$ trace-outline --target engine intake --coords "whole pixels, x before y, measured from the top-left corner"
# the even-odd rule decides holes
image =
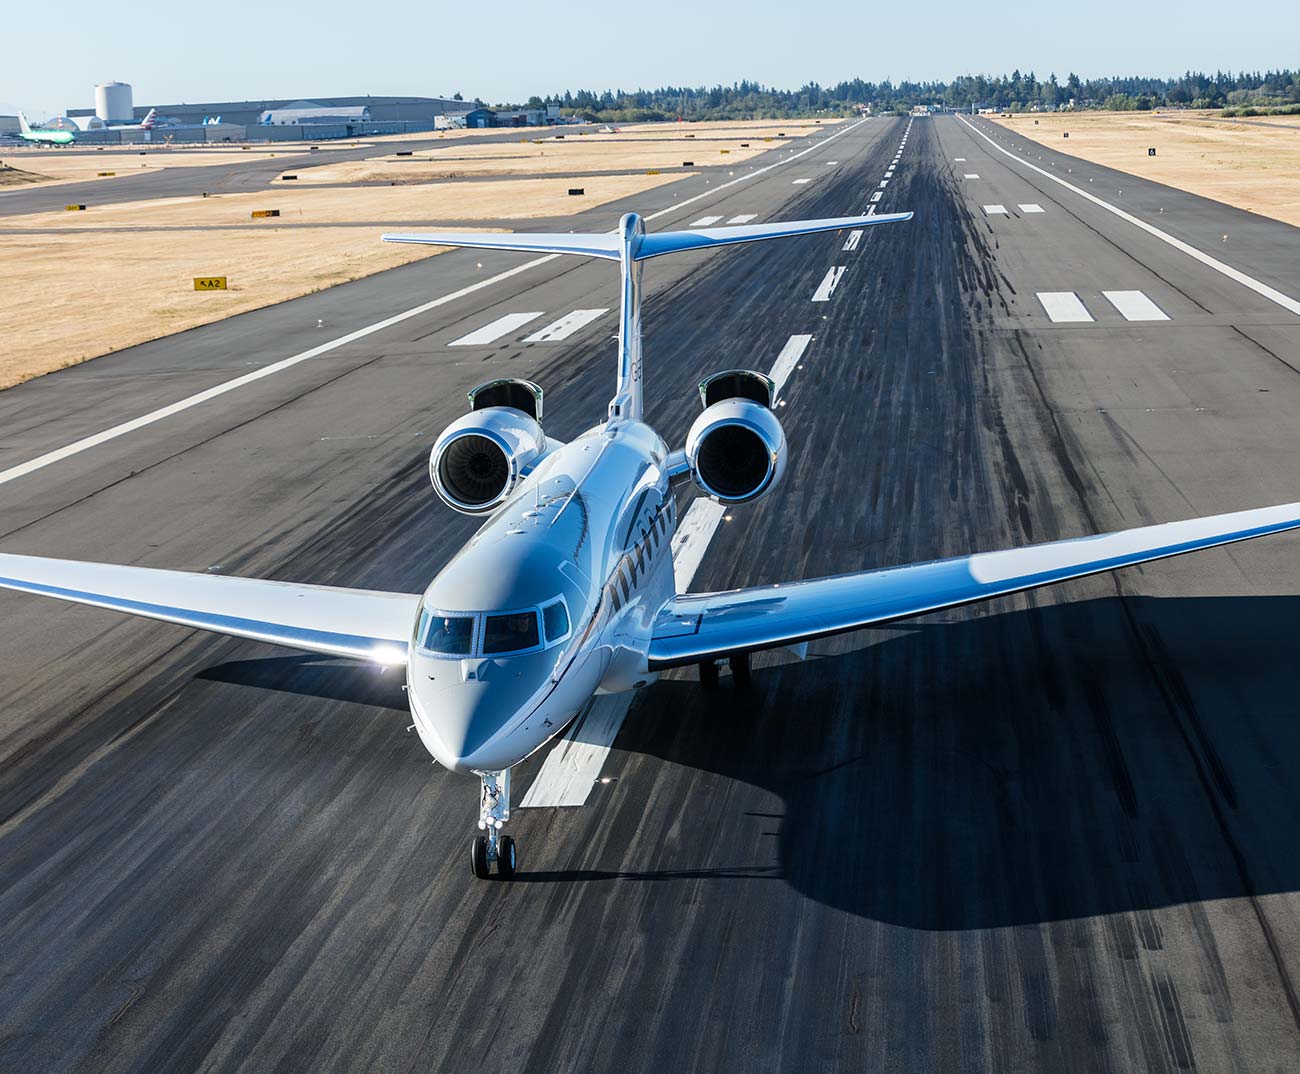
[[[505,501],[524,474],[546,451],[547,439],[536,419],[522,410],[509,406],[488,406],[465,415],[444,430],[431,451],[429,465],[430,478],[437,493],[448,506],[462,513],[474,515],[488,513]]]
[[[731,398],[709,405],[693,424],[687,436],[685,454],[692,476],[701,489],[724,504],[738,504],[754,500],[765,493],[779,481],[787,461],[787,444],[780,422],[768,407],[750,398]]]

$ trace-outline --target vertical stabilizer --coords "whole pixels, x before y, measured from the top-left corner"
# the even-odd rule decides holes
[[[620,219],[618,230],[621,283],[618,344],[618,379],[616,393],[609,406],[609,418],[641,421],[643,414],[643,378],[641,316],[641,267],[638,256],[646,233],[643,219],[635,213],[627,213]]]
[[[32,129],[28,120],[23,112],[19,110],[18,115],[20,128],[20,132],[24,134],[28,134],[32,133]]]

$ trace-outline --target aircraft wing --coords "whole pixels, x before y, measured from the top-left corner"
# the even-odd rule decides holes
[[[0,587],[308,651],[391,664],[403,664],[422,598],[417,595],[371,591],[7,554],[0,554]]]
[[[907,618],[1132,565],[1284,531],[1300,528],[1300,502],[1111,533],[858,573],[721,592],[677,595],[657,616],[648,656],[650,670],[659,670],[748,651],[775,648]]]

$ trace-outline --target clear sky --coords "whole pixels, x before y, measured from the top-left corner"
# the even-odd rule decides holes
[[[390,1],[380,4],[319,0],[289,9],[241,0],[206,3],[144,0],[118,5],[70,0],[50,10],[24,4],[6,20],[0,79],[0,110],[22,107],[41,116],[92,104],[93,84],[115,78],[133,84],[137,104],[362,94],[466,95],[496,102],[569,89],[727,83],[746,78],[790,89],[812,79],[827,85],[846,78],[947,79],[965,73],[999,74],[1019,68],[1045,78],[1049,73],[1175,75],[1187,69],[1258,69],[1300,65],[1300,10],[1294,0],[1262,0],[1239,9],[1216,0],[1160,5],[1103,0],[1082,4],[1003,2],[860,3],[849,0],[745,0],[654,0],[643,4],[573,0],[543,5]],[[16,36],[25,31],[38,39],[29,49]]]

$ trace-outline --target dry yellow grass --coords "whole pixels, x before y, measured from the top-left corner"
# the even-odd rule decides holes
[[[99,172],[112,171],[119,178],[144,170],[211,166],[303,152],[307,144],[286,143],[269,146],[258,146],[243,150],[226,146],[196,147],[167,147],[154,145],[137,148],[109,147],[102,152],[88,149],[63,150],[5,149],[2,159],[7,165],[40,173],[51,181],[73,182],[99,178]],[[320,148],[317,153],[357,148],[352,142]]]
[[[528,180],[430,186],[292,190],[104,206],[81,213],[44,213],[6,218],[8,227],[40,229],[40,234],[0,234],[0,284],[9,330],[0,358],[0,388],[115,350],[285,300],[440,252],[439,248],[381,243],[378,230],[346,225],[350,222],[448,218],[491,221],[503,217],[564,215],[632,194],[677,177],[618,176],[591,180]],[[304,228],[282,227],[273,219],[252,227],[251,209],[280,207],[283,221],[339,225]],[[194,293],[194,276],[228,276],[231,290]],[[591,195],[580,199],[566,195],[569,184],[586,186]],[[126,230],[142,226],[173,228],[164,232]],[[67,229],[89,227],[93,233],[66,234]],[[199,225],[216,230],[186,230]]]
[[[1249,120],[1227,123],[1199,113],[1082,112],[993,118],[1003,126],[1076,157],[1185,190],[1300,227],[1300,132]],[[1298,117],[1268,117],[1268,123]],[[1156,147],[1157,156],[1148,156],[1148,147]]]

